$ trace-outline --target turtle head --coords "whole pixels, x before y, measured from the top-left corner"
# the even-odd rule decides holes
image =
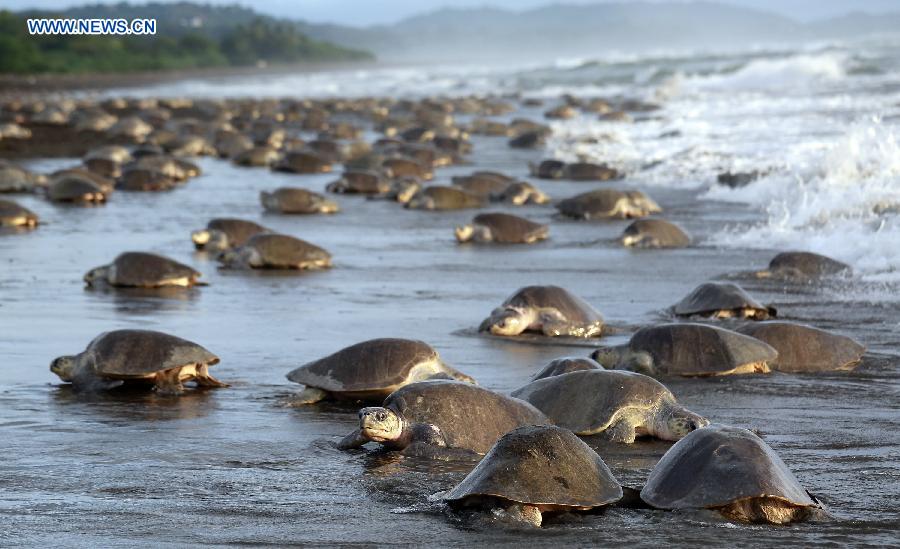
[[[319,201],[318,208],[319,212],[327,214],[336,213],[340,211],[339,205],[335,201],[327,199],[323,199]]]
[[[658,419],[655,426],[655,437],[665,440],[674,441],[679,440],[694,431],[708,426],[710,422],[705,418],[682,407],[675,406],[670,412],[663,411],[658,415]]]
[[[402,437],[404,429],[404,422],[402,418],[390,409],[381,407],[370,407],[359,410],[359,422],[361,435],[374,442],[381,442],[396,441]]]
[[[85,274],[83,278],[84,282],[89,286],[94,286],[98,284],[107,280],[108,270],[107,266],[103,266],[92,269]]]
[[[487,331],[494,335],[507,336],[512,336],[519,335],[527,329],[530,323],[522,312],[514,308],[507,307],[495,309],[487,319],[479,326],[479,331]]]
[[[255,249],[247,247],[240,247],[233,249],[228,249],[222,252],[217,256],[217,260],[225,267],[230,268],[240,268],[251,267],[260,262],[259,254]]]
[[[474,227],[468,223],[467,225],[457,226],[455,229],[455,235],[458,241],[461,243],[467,242],[471,240],[474,234]]]
[[[71,382],[73,379],[76,362],[74,356],[62,356],[53,360],[50,366],[50,370],[60,378],[63,382]]]
[[[218,251],[225,250],[229,247],[227,235],[222,231],[211,229],[204,229],[193,232],[191,237],[196,249],[200,250],[204,249]]]
[[[435,203],[432,197],[423,195],[419,193],[417,193],[404,203],[406,208],[415,209],[422,209],[431,210],[435,209]],[[399,194],[398,199],[399,201]]]
[[[260,201],[263,207],[268,210],[273,211],[280,211],[280,205],[278,200],[274,193],[270,193],[265,191],[260,191]]]

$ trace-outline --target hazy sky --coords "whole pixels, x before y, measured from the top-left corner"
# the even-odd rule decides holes
[[[409,16],[443,7],[472,7],[489,6],[513,9],[525,9],[550,4],[555,0],[197,0],[202,3],[221,4],[244,4],[264,13],[319,22],[333,22],[360,26],[372,24],[393,22]],[[839,15],[852,11],[884,12],[889,11],[900,11],[900,0],[718,0],[723,3],[739,4],[769,10],[803,20]],[[116,3],[121,0],[0,0],[0,7],[16,10],[31,8],[58,8],[66,6],[99,3]],[[600,3],[605,0],[558,0],[554,3],[580,4]],[[145,3],[145,0],[130,0],[134,3]],[[616,0],[626,2],[639,0]],[[176,0],[156,0],[166,2]]]

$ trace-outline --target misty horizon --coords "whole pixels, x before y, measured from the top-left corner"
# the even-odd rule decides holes
[[[711,0],[705,3],[694,0],[570,0],[564,1],[542,0],[427,0],[413,4],[400,0],[387,0],[374,4],[360,0],[304,0],[297,2],[286,0],[260,0],[256,2],[225,0],[207,0],[202,3],[216,6],[237,5],[255,10],[263,14],[319,24],[334,24],[361,28],[396,24],[406,19],[448,9],[496,9],[517,13],[555,6],[586,6],[608,4],[682,3],[687,4],[706,3],[735,6],[767,12],[802,22],[821,20],[860,12],[872,14],[900,12],[900,4],[892,0],[724,0]],[[121,0],[8,0],[4,8],[16,11],[35,9],[58,9],[97,4],[118,4]],[[177,3],[182,0],[155,0],[161,3]],[[128,2],[137,5],[151,3],[146,1]]]

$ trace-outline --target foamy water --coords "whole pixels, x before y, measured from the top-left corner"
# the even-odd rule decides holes
[[[409,96],[519,93],[552,101],[566,92],[580,97],[625,95],[659,103],[663,107],[632,124],[603,122],[588,114],[554,123],[546,154],[567,160],[579,158],[608,162],[627,171],[633,184],[704,190],[702,200],[748,203],[759,212],[757,223],[726,226],[705,241],[721,247],[805,249],[824,253],[851,263],[865,279],[900,283],[900,219],[900,147],[900,42],[872,41],[851,44],[813,44],[803,47],[751,48],[741,52],[655,52],[643,55],[621,51],[558,61],[549,65],[509,66],[384,67],[367,70],[327,71],[223,82],[187,81],[134,92],[148,95],[191,96]],[[758,171],[766,175],[743,189],[728,189],[714,183],[720,171]]]

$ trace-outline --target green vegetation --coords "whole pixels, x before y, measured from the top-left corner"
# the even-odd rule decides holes
[[[0,73],[32,74],[41,73],[119,72],[235,66],[252,66],[263,62],[269,64],[366,60],[373,59],[371,54],[312,39],[297,30],[293,24],[279,22],[270,18],[258,17],[238,23],[214,36],[195,28],[188,29],[180,28],[167,32],[158,21],[156,36],[130,36],[29,35],[26,26],[26,17],[7,11],[0,11]],[[30,13],[29,17],[52,17],[47,14]]]

